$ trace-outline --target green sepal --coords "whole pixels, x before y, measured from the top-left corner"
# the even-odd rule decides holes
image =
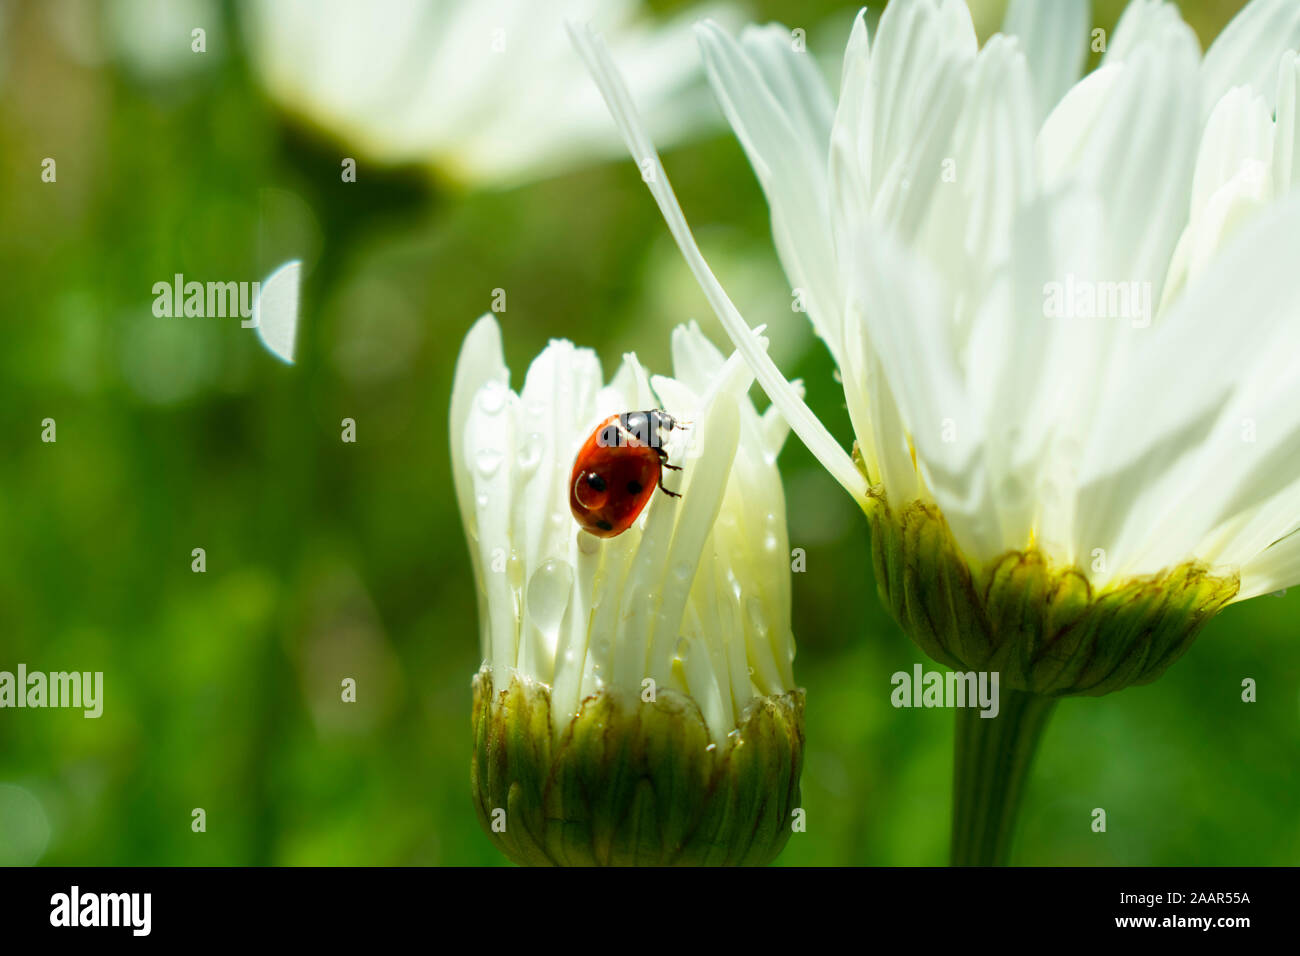
[[[698,706],[688,696],[661,689],[652,703],[603,691],[587,698],[560,735],[552,727],[549,687],[517,674],[499,691],[487,665],[474,678],[472,782],[477,816],[487,835],[512,861],[526,865],[761,865],[771,862],[787,843],[800,796],[803,743],[803,690],[755,699],[740,716],[736,730],[715,746]]]
[[[972,566],[961,554],[942,515],[934,505],[916,501],[894,510],[879,493],[873,493],[866,510],[871,526],[876,581],[883,602],[910,637],[931,658],[954,669],[999,672],[1003,687],[1045,696],[1098,695],[1157,679],[1190,645],[1203,625],[1236,595],[1239,578],[1214,576],[1196,563],[1183,564],[1157,575],[1120,581],[1096,591],[1079,567],[1053,567],[1041,551],[1009,551],[980,566]]]

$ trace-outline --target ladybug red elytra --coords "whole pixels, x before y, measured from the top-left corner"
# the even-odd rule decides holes
[[[681,496],[663,486],[663,469],[682,470],[668,463],[664,446],[668,433],[682,425],[664,411],[656,409],[617,414],[605,419],[586,440],[576,456],[570,482],[570,501],[572,514],[580,526],[592,535],[609,538],[625,532],[638,517],[652,496],[656,486],[671,498]]]

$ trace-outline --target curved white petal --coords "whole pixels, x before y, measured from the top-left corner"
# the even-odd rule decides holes
[[[1274,187],[1278,195],[1282,195],[1300,186],[1300,54],[1289,50],[1282,58],[1279,67],[1273,165]]]
[[[843,487],[860,502],[866,501],[867,487],[865,478],[754,339],[753,333],[710,270],[696,244],[670,186],[658,154],[646,134],[626,88],[603,43],[588,30],[572,29],[574,42],[588,64],[640,170],[688,264],[736,348],[744,355],[767,394],[786,416],[794,431]]]
[[[1088,31],[1091,15],[1091,0],[1011,0],[1003,22],[1002,33],[1018,39],[1027,59],[1035,103],[1035,122],[1040,124],[1069,88],[1079,80],[1088,54]]]
[[[1300,585],[1300,534],[1294,533],[1285,539],[1275,543],[1243,566],[1241,570],[1241,587],[1235,599],[1239,601]]]
[[[504,403],[504,394],[508,388],[509,372],[504,361],[500,329],[493,313],[486,313],[477,320],[467,333],[458,355],[454,371],[449,416],[449,430],[452,473],[460,512],[464,520],[476,571],[481,571],[477,563],[477,528],[473,503],[473,485],[465,452],[465,432],[473,405],[484,386],[491,382],[498,386],[496,393]],[[490,405],[494,398],[490,396],[486,400]]]
[[[829,93],[810,54],[793,50],[790,32],[782,26],[747,27],[738,44],[714,23],[706,22],[698,27],[700,46],[711,84],[727,118],[752,163],[771,208],[775,244],[789,280],[801,294],[814,326],[838,362],[840,346],[840,285],[829,228],[827,165],[832,109]]]
[[[1300,4],[1292,0],[1251,0],[1222,31],[1206,53],[1202,69],[1206,114],[1212,109],[1222,95],[1232,86],[1249,85],[1253,91],[1266,97],[1270,111],[1277,106],[1275,99],[1279,65],[1285,52],[1300,50]]]
[[[977,42],[965,0],[921,0],[888,6],[880,18],[878,33],[868,70],[869,127],[857,129],[859,155],[870,155],[868,184],[871,216],[909,239],[920,229],[942,174],[942,160],[947,154],[952,130],[964,102],[967,75],[977,53]],[[836,226],[836,235],[852,237],[856,222]]]
[[[1164,0],[1130,0],[1121,15],[1104,53],[1101,63],[1103,67],[1118,64],[1130,57],[1135,50],[1147,43],[1158,42],[1160,38],[1170,32],[1185,29],[1181,16],[1175,4]]]
[[[1091,546],[1108,548],[1114,572],[1149,573],[1186,559],[1216,527],[1294,482],[1300,473],[1300,316],[1300,286],[1278,281],[1300,257],[1300,195],[1296,195],[1252,221],[1177,302],[1167,317],[1109,369],[1086,460],[1079,514],[1087,516],[1079,536]],[[1277,536],[1295,520],[1295,514],[1275,513]]]
[[[1188,281],[1206,266],[1239,225],[1252,216],[1273,198],[1274,122],[1264,99],[1243,85],[1228,92],[1216,106],[1203,134],[1192,185],[1189,221],[1175,250],[1163,295],[1162,310],[1180,294]]]

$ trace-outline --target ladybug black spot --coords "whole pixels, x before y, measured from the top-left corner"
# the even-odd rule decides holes
[[[607,531],[612,530],[613,526],[609,521],[601,519],[603,520],[598,521],[596,525],[599,529]]]
[[[641,493],[644,487],[637,481],[633,480],[627,484],[627,492],[632,495],[637,495]]]
[[[587,482],[590,488],[597,492],[604,492],[607,486],[605,479],[601,476],[595,473],[587,475]]]

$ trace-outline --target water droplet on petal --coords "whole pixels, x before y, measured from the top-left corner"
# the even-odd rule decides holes
[[[571,595],[573,575],[572,569],[568,563],[557,559],[548,559],[530,577],[527,589],[527,607],[531,619],[545,636],[554,637],[558,631]]]
[[[491,477],[500,466],[503,458],[501,452],[494,448],[487,447],[477,450],[475,457],[476,465],[480,474],[484,477]]]
[[[534,432],[528,436],[519,452],[517,462],[520,473],[525,476],[529,475],[535,470],[541,459],[544,445],[544,437],[539,433]]]
[[[481,410],[488,415],[494,415],[500,412],[505,405],[507,390],[506,386],[498,380],[490,380],[480,388],[478,396],[478,403]]]

